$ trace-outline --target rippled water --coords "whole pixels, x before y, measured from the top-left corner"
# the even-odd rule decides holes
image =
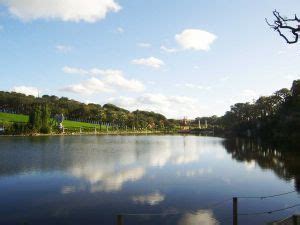
[[[152,216],[124,216],[124,225],[161,224],[197,225],[232,224],[232,204],[230,200],[215,208],[207,206],[234,196],[265,196],[300,189],[300,156],[293,151],[281,151],[239,140],[227,140],[211,137],[183,136],[73,136],[69,137],[0,137],[0,224],[92,224],[115,224],[117,213],[179,213],[174,215]],[[297,192],[286,195],[263,200],[257,199],[239,199],[239,213],[249,213],[286,207],[300,202]],[[240,224],[261,224],[288,216],[297,211],[297,207],[279,213],[256,216],[239,216]]]

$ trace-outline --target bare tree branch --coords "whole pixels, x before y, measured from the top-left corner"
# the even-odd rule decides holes
[[[295,17],[291,19],[282,17],[279,12],[278,13],[275,9],[273,12],[273,14],[275,17],[275,19],[273,23],[272,24],[267,21],[269,20],[265,19],[265,20],[269,27],[276,31],[281,37],[285,39],[285,41],[289,44],[293,44],[298,42],[300,31],[300,20],[295,13]],[[291,40],[282,33],[282,29],[285,29],[289,31],[293,34],[293,39]],[[297,27],[293,27],[289,25],[288,26],[288,22],[299,22],[299,26],[298,24]]]

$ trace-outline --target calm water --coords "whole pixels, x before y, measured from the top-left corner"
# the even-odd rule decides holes
[[[117,213],[145,213],[180,212],[180,214],[165,216],[125,216],[125,225],[160,224],[198,225],[231,224],[232,202],[228,201],[214,209],[206,206],[235,196],[258,196],[275,194],[300,189],[300,157],[293,148],[283,152],[251,143],[236,140],[226,141],[220,138],[188,136],[75,136],[72,137],[0,137],[0,225],[17,224],[84,224],[88,225],[115,224]],[[239,199],[239,213],[263,211],[286,207],[300,202],[298,192],[283,196],[264,200],[256,199]],[[244,216],[239,218],[240,224],[261,224],[287,216],[297,211],[297,207],[280,213],[257,216]]]

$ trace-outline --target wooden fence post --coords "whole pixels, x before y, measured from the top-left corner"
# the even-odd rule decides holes
[[[124,225],[123,220],[123,216],[121,215],[117,215],[117,225]]]
[[[233,197],[233,225],[238,225],[238,201],[237,197]]]
[[[297,215],[293,215],[292,220],[293,218],[293,225],[298,225],[298,220]]]

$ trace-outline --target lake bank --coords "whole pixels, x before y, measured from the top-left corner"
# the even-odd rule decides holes
[[[83,133],[75,132],[53,133],[45,134],[41,133],[25,134],[0,134],[0,137],[30,137],[49,136],[93,136],[111,135],[148,135],[146,134],[153,135],[163,135],[163,134],[167,135],[176,134],[180,134],[179,132],[175,132],[155,131],[138,131],[140,132],[134,131],[111,131],[107,132],[81,132]]]
[[[126,224],[136,225],[141,224],[150,225],[177,224],[188,216],[205,218],[205,224],[211,224],[207,221],[217,221],[221,224],[227,224],[225,219],[232,215],[231,202],[227,202],[215,209],[206,206],[236,196],[263,196],[295,190],[297,192],[274,199],[263,200],[240,201],[241,211],[248,212],[282,208],[298,200],[300,173],[299,156],[296,152],[275,150],[247,141],[187,135],[147,135],[108,135],[50,136],[46,138],[42,136],[17,138],[13,137],[1,137],[0,160],[0,198],[4,207],[0,208],[0,223],[10,225],[17,224],[20,220],[29,224],[61,225],[70,223],[75,224],[114,224],[117,213],[156,213],[171,210],[187,212],[182,215],[138,218],[126,217]],[[261,225],[290,215],[290,211],[283,211],[275,214],[252,217],[240,217],[240,223],[246,225],[254,224]]]

